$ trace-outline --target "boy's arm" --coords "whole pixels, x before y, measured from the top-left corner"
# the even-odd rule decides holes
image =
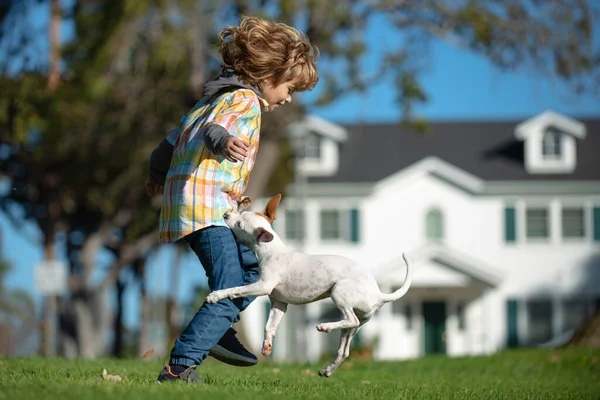
[[[220,125],[216,124],[212,124],[207,127],[204,136],[204,142],[206,146],[213,154],[218,155],[222,155],[224,147],[227,141],[230,136],[228,131]]]
[[[241,161],[246,157],[248,148],[248,139],[252,136],[251,132],[258,128],[259,120],[261,112],[259,103],[254,93],[246,89],[240,89],[232,92],[221,100],[224,104],[217,105],[220,109],[216,116],[206,130],[204,139],[206,147],[214,154],[221,155],[233,162]]]
[[[149,173],[148,180],[153,184],[160,185],[164,185],[171,162],[174,146],[173,144],[180,128],[174,128],[169,134],[159,145],[158,147],[154,149],[150,156],[149,163]]]

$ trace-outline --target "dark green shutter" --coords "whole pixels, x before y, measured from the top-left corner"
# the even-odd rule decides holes
[[[517,308],[517,300],[507,300],[507,343],[508,347],[517,347],[519,343],[518,338],[517,317],[518,313]]]
[[[516,242],[516,212],[514,207],[505,207],[505,238],[506,242]]]
[[[352,243],[358,243],[360,239],[360,231],[359,210],[357,209],[352,209],[350,213],[351,223],[351,236],[350,238]]]
[[[600,241],[600,207],[594,207],[593,210],[593,235],[594,241]]]

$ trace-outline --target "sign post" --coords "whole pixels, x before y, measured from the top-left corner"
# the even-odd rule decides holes
[[[36,265],[34,271],[34,280],[36,288],[44,297],[44,313],[42,327],[42,348],[44,356],[54,356],[56,348],[57,328],[56,318],[57,310],[57,296],[64,294],[67,290],[67,279],[68,281],[67,266],[62,261],[56,260],[45,260]]]

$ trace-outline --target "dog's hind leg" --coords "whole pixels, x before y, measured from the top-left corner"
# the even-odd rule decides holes
[[[326,377],[330,377],[341,364],[349,355],[351,342],[353,338],[356,334],[360,328],[351,328],[349,329],[344,329],[341,331],[340,344],[336,358],[325,368],[319,371],[319,376]]]
[[[331,294],[331,298],[337,307],[339,308],[343,315],[344,319],[336,322],[322,323],[317,326],[317,330],[323,332],[327,333],[335,329],[343,329],[356,328],[360,326],[360,319],[357,317],[353,308],[352,290],[354,289],[354,285],[340,280],[332,289]]]
[[[336,322],[322,323],[316,326],[318,331],[328,333],[336,329],[345,329],[356,328],[360,325],[360,321],[351,308],[340,308],[345,318],[345,319]]]

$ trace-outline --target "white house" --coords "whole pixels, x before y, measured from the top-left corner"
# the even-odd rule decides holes
[[[274,227],[285,242],[311,254],[331,253],[351,257],[372,269],[383,291],[392,292],[404,279],[405,268],[401,256],[404,251],[414,267],[414,281],[407,295],[398,302],[385,305],[359,333],[359,343],[373,345],[375,359],[406,359],[436,353],[458,356],[492,353],[510,346],[529,346],[541,344],[569,332],[600,305],[600,158],[600,120],[578,120],[548,111],[524,121],[435,123],[430,133],[417,134],[400,125],[361,125],[342,127],[312,116],[291,130],[293,137],[305,139],[304,158],[297,164],[302,178],[285,194]],[[330,299],[304,306],[290,306],[275,338],[273,358],[280,361],[313,361],[337,348],[339,333],[321,334],[314,329],[318,321],[340,318]],[[269,300],[264,296],[253,303],[242,318],[255,351],[261,347]],[[259,209],[268,199],[254,202],[254,209]]]

